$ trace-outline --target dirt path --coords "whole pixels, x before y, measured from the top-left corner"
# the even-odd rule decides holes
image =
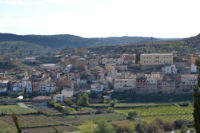
[[[23,108],[29,108],[23,103],[18,103],[19,106]]]

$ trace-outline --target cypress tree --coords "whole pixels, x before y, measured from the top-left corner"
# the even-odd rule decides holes
[[[200,60],[197,59],[196,62],[196,64],[198,72],[198,76],[197,80],[198,82],[196,86],[194,88],[194,92],[193,96],[194,102],[194,110],[193,114],[194,120],[194,128],[195,126],[196,133],[200,133],[200,90],[199,92],[200,84]]]

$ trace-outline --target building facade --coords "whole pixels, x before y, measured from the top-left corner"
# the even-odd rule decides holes
[[[158,65],[169,64],[173,64],[173,54],[169,53],[154,53],[150,54],[141,54],[140,57],[140,64],[143,65]]]

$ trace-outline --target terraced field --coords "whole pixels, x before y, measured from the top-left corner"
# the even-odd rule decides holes
[[[115,110],[116,112],[121,113],[125,115],[128,115],[128,112],[133,111],[137,112],[138,116],[138,118],[144,121],[149,121],[155,118],[160,117],[158,118],[163,118],[167,120],[173,121],[178,119],[189,120],[193,120],[193,116],[192,115],[193,111],[193,107],[191,105],[184,107],[180,106],[173,104],[175,105],[163,105],[157,106],[153,105],[145,106],[147,105],[142,106],[127,108],[120,108]]]
[[[33,113],[38,112],[36,110],[28,108],[23,108],[17,105],[0,105],[0,114],[11,114],[12,112],[11,111],[15,112],[17,114],[22,114]]]

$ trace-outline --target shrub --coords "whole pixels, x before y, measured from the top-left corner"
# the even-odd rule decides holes
[[[110,107],[107,109],[107,113],[113,113],[114,112],[113,108]]]
[[[97,123],[97,128],[95,132],[96,133],[115,133],[115,131],[112,125],[105,121],[101,121]]]
[[[78,94],[77,99],[77,105],[84,106],[89,106],[89,98],[88,94],[84,93],[82,94]]]
[[[133,122],[131,122],[127,120],[123,121],[115,121],[111,123],[114,128],[115,128],[116,132],[117,133],[133,133],[134,131],[134,126]]]
[[[50,102],[50,106],[51,105],[58,110],[66,114],[69,114],[74,111],[74,109],[69,107],[62,106],[62,105],[57,103],[53,100],[51,100]]]
[[[72,106],[74,104],[72,100],[70,99],[64,99],[64,103],[69,106]]]
[[[135,128],[135,130],[139,133],[146,133],[148,130],[148,123],[146,122],[142,122],[144,123],[138,123]]]
[[[150,132],[160,133],[169,132],[173,130],[173,123],[172,123],[158,118],[154,120],[149,123],[140,123],[136,125],[136,131],[139,132],[143,133]]]
[[[127,120],[128,119],[135,119],[137,116],[137,112],[133,111],[132,111],[128,112]]]
[[[176,130],[177,129],[181,129],[182,126],[185,125],[186,122],[183,120],[178,120],[174,121],[174,129]]]
[[[86,122],[88,121],[85,122],[81,125],[78,127],[80,131],[80,133],[94,133],[94,132],[97,127],[97,126],[94,122],[90,121]]]
[[[158,125],[161,130],[161,127],[164,131],[168,132],[173,130],[173,123],[159,118],[156,119],[152,122],[156,122],[154,123]]]
[[[188,129],[189,128],[185,125],[182,125],[180,132],[182,133],[186,133]]]

